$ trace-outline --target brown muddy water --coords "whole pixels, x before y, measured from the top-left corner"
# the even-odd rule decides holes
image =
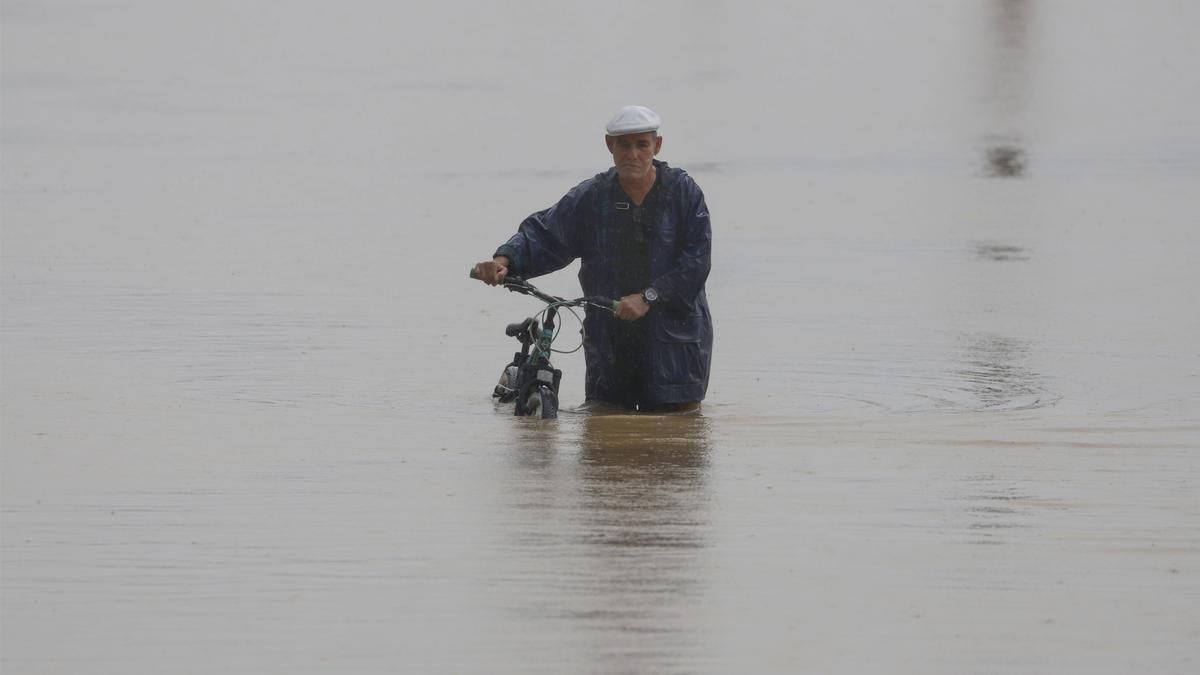
[[[1192,673],[1200,671],[1200,248],[1196,188],[1200,174],[1200,10],[1192,2],[614,3],[11,2],[2,5],[2,534],[0,670],[23,673]],[[700,416],[565,413],[556,423],[513,419],[488,396],[513,347],[502,326],[534,312],[533,301],[465,278],[524,217],[607,165],[601,134],[607,116],[629,102],[653,106],[664,116],[664,159],[693,172],[714,214],[714,266],[709,286],[717,331],[711,389]],[[566,408],[582,403],[583,362],[579,353],[561,357]],[[551,293],[577,293],[573,267],[540,280]]]

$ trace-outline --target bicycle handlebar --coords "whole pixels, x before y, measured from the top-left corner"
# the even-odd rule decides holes
[[[549,304],[576,305],[589,304],[598,306],[614,312],[619,304],[616,300],[601,296],[587,296],[571,300],[566,300],[560,297],[550,295],[541,291],[520,276],[506,276],[500,283],[511,291],[533,296]],[[469,275],[471,279],[479,279],[475,268],[471,268]]]

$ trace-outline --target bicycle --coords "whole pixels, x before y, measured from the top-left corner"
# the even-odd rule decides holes
[[[573,308],[591,306],[614,313],[618,303],[611,299],[599,296],[587,296],[569,300],[542,292],[520,276],[509,276],[500,283],[510,291],[534,297],[546,303],[546,309],[517,323],[509,324],[505,330],[507,336],[516,338],[522,344],[521,351],[514,354],[513,361],[506,366],[491,396],[502,404],[515,403],[513,415],[557,419],[559,404],[558,397],[562,373],[551,364],[550,357],[552,353],[571,353],[579,348],[566,352],[553,349],[552,345],[557,335],[555,320],[560,309],[565,308],[575,314]],[[472,268],[470,278],[478,278]]]

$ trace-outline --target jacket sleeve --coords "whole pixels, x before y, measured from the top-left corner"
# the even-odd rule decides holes
[[[519,226],[517,232],[493,254],[509,257],[511,273],[528,278],[536,277],[561,269],[580,256],[579,247],[580,235],[585,225],[587,189],[590,181],[585,181],[571,190],[553,206],[530,215]]]
[[[653,280],[653,286],[667,303],[678,306],[690,306],[703,288],[711,267],[711,224],[708,209],[701,189],[691,178],[684,176],[680,191],[678,208],[682,208],[679,245],[680,250],[676,263],[669,271]]]

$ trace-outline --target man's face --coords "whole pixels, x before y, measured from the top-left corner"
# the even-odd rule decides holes
[[[609,150],[613,156],[614,164],[622,177],[637,180],[645,177],[651,169],[653,159],[661,149],[662,139],[655,131],[617,136],[606,136],[606,142]]]

